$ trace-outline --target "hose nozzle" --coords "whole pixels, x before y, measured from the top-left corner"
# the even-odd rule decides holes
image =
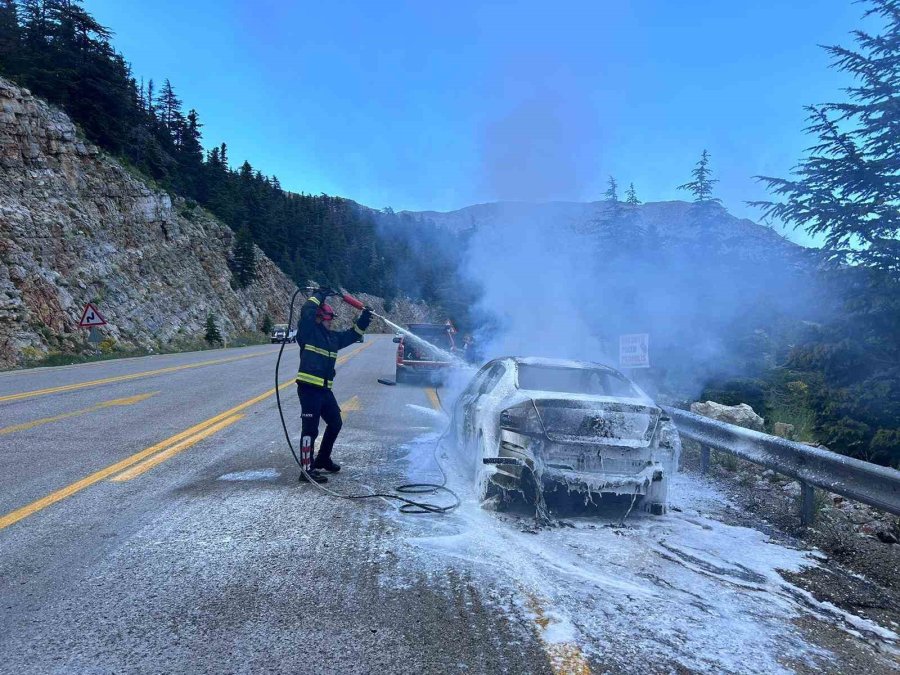
[[[341,296],[344,302],[359,310],[364,310],[365,306],[362,302],[350,295],[345,293]]]

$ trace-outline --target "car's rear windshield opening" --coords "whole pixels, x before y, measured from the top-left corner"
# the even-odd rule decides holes
[[[419,330],[411,331],[415,335],[425,341],[441,349],[450,350],[452,346],[450,335],[445,329],[440,330],[430,330],[432,331]],[[419,349],[426,349],[426,346],[413,338],[408,338],[404,341]]]
[[[628,382],[614,373],[604,370],[585,368],[541,366],[521,364],[518,367],[518,384],[521,389],[604,396],[639,397],[638,391]]]

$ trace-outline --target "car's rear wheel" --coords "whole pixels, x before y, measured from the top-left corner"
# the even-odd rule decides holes
[[[395,373],[395,379],[396,383],[404,383],[408,382],[409,378],[407,372],[403,369],[398,366]]]
[[[502,491],[497,485],[492,482],[488,476],[486,471],[476,471],[476,492],[479,502],[486,502],[501,495]],[[476,460],[483,468],[482,459],[486,456],[484,437],[480,432],[476,444]]]

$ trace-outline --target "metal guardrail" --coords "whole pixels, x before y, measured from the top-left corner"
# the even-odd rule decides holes
[[[664,407],[665,412],[672,417],[681,436],[698,442],[701,446],[701,472],[706,473],[709,465],[710,449],[722,451],[796,479],[801,485],[801,523],[811,525],[814,519],[814,488],[817,487],[900,516],[900,471],[852,458],[829,451],[718,421],[679,409]]]

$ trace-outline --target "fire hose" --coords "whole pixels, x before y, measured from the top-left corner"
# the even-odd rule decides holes
[[[327,494],[341,499],[358,500],[377,498],[402,502],[399,511],[406,514],[442,514],[451,511],[460,505],[460,500],[457,494],[446,487],[447,476],[437,457],[437,450],[450,429],[450,423],[436,441],[433,450],[433,457],[442,477],[441,483],[409,483],[400,485],[394,488],[394,492],[375,492],[356,494],[343,494],[330,489],[316,481],[310,476],[304,464],[298,456],[292,443],[283,412],[280,391],[279,366],[287,339],[281,343],[276,363],[275,374],[275,388],[277,404],[284,434],[292,455],[299,468],[308,481]],[[438,492],[445,492],[453,496],[454,502],[449,505],[440,505],[412,499],[402,496],[404,494],[434,494]],[[349,294],[331,291],[327,295],[338,295],[347,304],[359,310],[367,309],[364,304]],[[304,289],[297,288],[290,301],[288,327],[292,326],[294,307],[297,296],[304,290],[308,293],[326,289],[308,288]],[[389,323],[387,319],[369,309],[371,314]]]

